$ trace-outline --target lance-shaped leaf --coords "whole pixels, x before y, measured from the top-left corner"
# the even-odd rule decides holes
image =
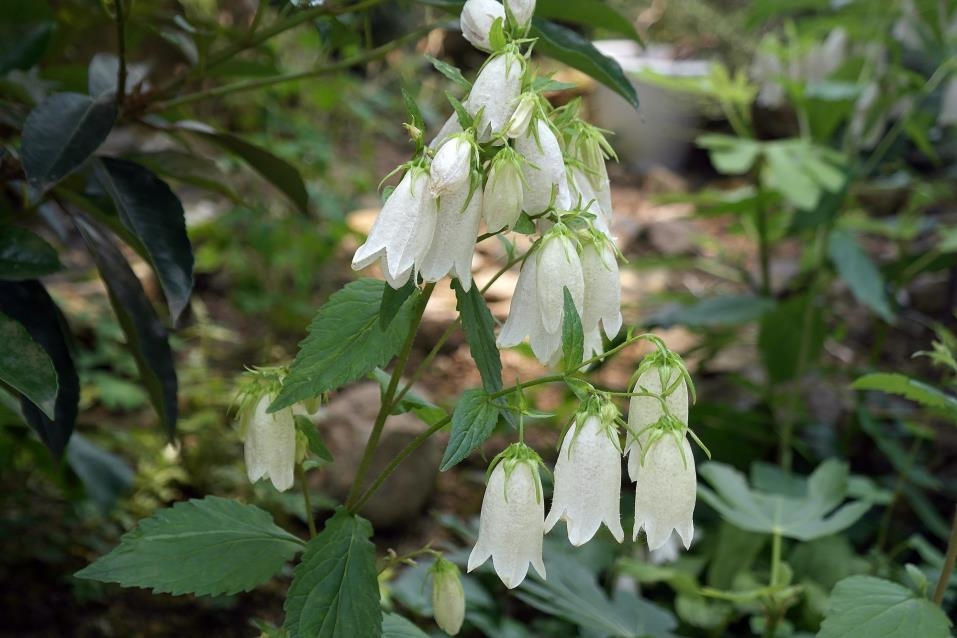
[[[94,162],[94,169],[98,180],[112,200],[123,224],[142,244],[166,297],[174,324],[188,303],[193,286],[193,253],[186,229],[184,211],[180,200],[165,183],[149,170],[133,162],[111,158],[101,157]]]
[[[594,28],[602,29],[613,32],[634,40],[640,43],[641,39],[632,21],[601,0],[576,0],[572,2],[565,0],[538,0],[536,7],[536,14],[543,18],[578,24]]]
[[[9,280],[15,280],[34,279],[60,270],[61,266],[58,257],[57,251],[39,236],[25,229],[3,223],[0,227],[0,279]]]
[[[23,168],[31,185],[40,190],[45,190],[78,168],[100,146],[111,130],[118,114],[113,96],[105,95],[97,98],[75,93],[56,93],[47,98],[31,111],[24,124],[21,146]]]
[[[845,281],[857,300],[869,307],[885,321],[892,322],[894,317],[885,289],[884,279],[880,271],[852,234],[842,229],[833,229],[828,238],[828,255],[841,277]]]
[[[76,417],[79,398],[79,382],[71,354],[69,329],[62,314],[43,286],[37,281],[8,282],[0,281],[0,311],[23,325],[33,340],[43,348],[55,368],[58,388],[52,420],[26,398],[21,401],[21,410],[26,421],[38,434],[46,446],[57,456],[61,456],[70,438]]]
[[[233,500],[212,496],[180,503],[158,511],[122,537],[121,544],[108,554],[75,574],[78,578],[117,583],[123,586],[151,588],[155,593],[218,595],[248,591],[269,579],[304,546],[302,541],[274,524],[271,516],[260,508]]]
[[[380,306],[385,282],[371,279],[361,279],[350,283],[332,295],[319,311],[309,327],[309,336],[300,343],[300,349],[279,394],[270,407],[271,412],[316,396],[362,377],[377,367],[385,365],[399,350],[411,327],[413,308],[419,295],[412,295],[401,306],[387,326],[383,326],[380,320]]]
[[[928,384],[899,373],[872,373],[859,378],[853,383],[851,387],[858,390],[874,390],[899,395],[916,402],[927,408],[946,415],[957,423],[957,398],[950,395]]]
[[[485,391],[492,393],[501,390],[503,386],[502,377],[502,367],[500,354],[495,342],[494,327],[494,320],[481,292],[476,286],[472,286],[468,292],[464,291],[458,281],[454,280],[452,286],[456,293],[457,306],[471,354],[479,370]]]
[[[500,411],[499,405],[482,388],[473,388],[465,391],[461,396],[452,416],[451,435],[440,467],[441,471],[446,471],[457,464],[488,439],[497,423]]]
[[[832,459],[821,464],[806,480],[793,476],[781,494],[754,490],[749,485],[744,475],[729,466],[715,462],[707,463],[699,469],[699,474],[709,482],[713,490],[699,484],[698,493],[702,500],[715,509],[725,520],[746,531],[774,534],[805,541],[840,532],[852,525],[871,507],[871,503],[856,500],[842,505],[846,495],[848,476],[848,464]]]
[[[54,410],[58,386],[56,372],[48,355],[38,343],[33,340],[23,325],[0,311],[0,343],[4,344],[0,352],[0,381],[9,385],[40,409],[44,415],[50,419],[54,418]]]
[[[177,417],[177,381],[173,358],[166,329],[156,314],[139,281],[118,248],[98,226],[80,216],[74,216],[75,223],[88,247],[107,288],[112,306],[121,326],[143,382],[146,387],[153,405],[170,438],[174,437]]]
[[[564,309],[562,325],[562,367],[566,370],[575,370],[581,365],[584,355],[584,336],[580,317],[569,289],[565,286],[563,290],[564,300]]]
[[[321,533],[309,542],[301,562],[297,567],[284,606],[285,616],[284,627],[291,638],[381,638],[383,620],[379,602],[379,588],[375,563],[375,548],[371,542],[372,528],[368,521],[350,514],[341,507],[326,524]]]

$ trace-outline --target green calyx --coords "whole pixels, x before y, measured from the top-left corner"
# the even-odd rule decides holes
[[[507,502],[507,484],[515,470],[518,466],[524,463],[528,464],[534,480],[536,495],[536,501],[540,502],[543,497],[539,469],[545,467],[541,458],[533,449],[522,442],[517,442],[510,445],[495,457],[489,465],[486,478],[491,475],[492,471],[501,463],[505,472],[505,498]]]

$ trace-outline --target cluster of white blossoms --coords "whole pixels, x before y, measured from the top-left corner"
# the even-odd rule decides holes
[[[560,358],[565,288],[570,293],[584,333],[586,358],[603,352],[602,333],[613,338],[621,328],[618,252],[611,235],[611,196],[605,160],[613,154],[601,131],[579,118],[576,102],[556,109],[542,96],[551,81],[536,77],[527,59],[533,41],[526,39],[535,0],[468,0],[461,10],[462,34],[477,48],[491,53],[461,104],[453,100],[455,111],[428,145],[416,124],[407,126],[419,148],[414,158],[397,170],[405,172],[380,211],[366,242],[357,249],[351,265],[358,270],[378,262],[387,282],[396,289],[412,281],[434,282],[451,275],[467,292],[472,284],[471,263],[482,225],[487,236],[513,230],[535,237],[525,257],[508,317],[497,340],[501,347],[515,346],[527,338],[538,360],[553,366]]]
[[[539,471],[542,459],[524,443],[515,443],[494,459],[482,506],[478,539],[468,559],[469,572],[492,558],[494,570],[508,588],[516,587],[525,579],[530,563],[542,578],[546,577],[542,555],[543,535],[564,520],[570,544],[580,546],[592,539],[603,524],[619,543],[624,540],[620,511],[622,454],[627,455],[628,474],[635,483],[634,541],[643,528],[650,551],[666,546],[674,531],[687,550],[693,538],[693,513],[696,496],[696,470],[688,437],[697,438],[688,428],[689,391],[694,392],[687,372],[679,357],[657,342],[659,349],[641,362],[631,396],[627,425],[623,423],[613,402],[600,392],[590,396],[565,433],[554,469],[554,487],[550,511],[546,517]],[[621,426],[625,432],[625,446],[621,442]]]

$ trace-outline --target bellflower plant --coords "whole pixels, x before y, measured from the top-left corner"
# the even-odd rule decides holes
[[[292,408],[286,408],[270,414],[267,409],[281,388],[281,377],[278,369],[263,369],[248,371],[239,397],[237,415],[239,431],[244,440],[244,452],[247,474],[251,483],[264,478],[269,479],[277,490],[284,491],[293,486],[297,439]]]
[[[464,622],[466,606],[465,594],[461,581],[459,569],[456,565],[439,555],[430,570],[432,581],[432,593],[431,598],[434,618],[439,628],[449,635],[454,636],[458,634]]]

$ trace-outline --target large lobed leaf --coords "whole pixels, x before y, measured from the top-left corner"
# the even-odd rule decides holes
[[[383,326],[380,320],[380,305],[383,295],[384,282],[372,279],[360,279],[348,284],[331,296],[319,311],[309,327],[309,335],[300,345],[300,349],[280,392],[269,408],[274,411],[316,396],[362,377],[377,367],[385,365],[399,350],[411,327],[412,311],[419,295],[412,295],[404,302],[388,325]]]
[[[284,628],[291,638],[381,638],[383,619],[380,607],[374,545],[370,541],[372,528],[369,522],[340,508],[326,524],[322,532],[308,543],[301,562],[297,567],[284,606],[285,614]]]
[[[211,496],[178,503],[141,521],[138,527],[124,535],[119,546],[92,564],[76,573],[76,577],[105,582],[114,582],[124,586],[149,588],[158,593],[210,595],[230,594],[250,590],[270,578],[303,547],[302,541],[275,525],[270,515],[257,507],[218,497]]]

